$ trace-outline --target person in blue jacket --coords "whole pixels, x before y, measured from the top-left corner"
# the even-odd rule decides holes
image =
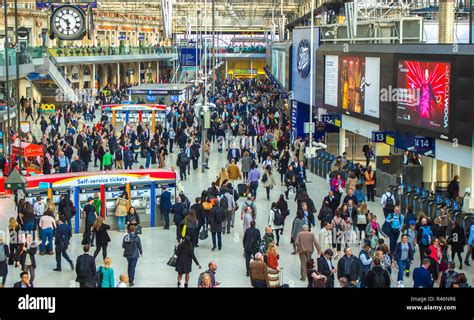
[[[403,287],[403,281],[404,273],[407,277],[409,276],[411,264],[413,264],[414,254],[414,249],[411,244],[408,240],[408,236],[404,233],[401,237],[401,242],[398,243],[394,252],[393,253],[394,260],[393,267],[397,266],[399,270],[398,269],[398,274],[397,279],[398,287]]]
[[[390,252],[395,252],[395,250],[400,233],[401,230],[404,224],[404,219],[403,215],[401,215],[399,206],[395,206],[394,211],[393,213],[389,213],[386,219],[386,223],[390,223],[391,227],[391,231],[389,236],[390,240]]]
[[[474,224],[471,224],[471,226],[468,234],[469,234],[468,242],[467,243],[468,247],[468,251],[466,256],[465,259],[464,263],[466,266],[470,266],[469,259],[471,256],[474,260],[474,255],[472,251],[474,246]]]
[[[434,283],[432,276],[429,270],[428,270],[430,266],[431,263],[429,259],[425,258],[422,262],[422,266],[419,267],[414,269],[413,276],[414,284],[414,288],[432,288]]]
[[[160,204],[161,214],[163,215],[165,223],[164,229],[169,229],[169,214],[172,207],[171,198],[171,193],[167,190],[165,186],[162,186],[162,192],[160,198]]]

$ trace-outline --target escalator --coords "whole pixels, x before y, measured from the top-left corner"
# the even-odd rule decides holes
[[[76,94],[65,77],[64,72],[57,67],[50,57],[44,57],[44,63],[34,66],[34,72],[29,73],[27,76],[28,80],[42,97],[42,103],[53,104],[58,104],[66,103],[70,101],[76,102],[78,99]]]

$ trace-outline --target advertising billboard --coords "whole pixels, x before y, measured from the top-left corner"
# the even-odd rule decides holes
[[[338,62],[339,64],[338,56],[328,55],[325,58],[325,62],[324,85],[324,103],[328,105],[337,106],[338,102]]]
[[[282,50],[273,49],[272,52],[272,73],[279,83],[284,87],[285,87],[286,71],[286,52]]]
[[[339,107],[347,111],[358,113],[377,118],[379,117],[380,99],[380,58],[376,57],[344,56],[335,56],[327,55],[325,61],[325,104]]]
[[[449,62],[439,62],[404,60],[399,60],[397,74],[397,89],[398,87],[396,117],[398,123],[419,127],[446,134],[449,132],[450,90],[451,66]]]
[[[292,63],[291,72],[291,89],[293,92],[293,99],[295,100],[309,105],[310,101],[310,96],[309,92],[311,88],[310,84],[311,80],[311,69],[316,70],[315,66],[311,66],[311,53],[313,57],[316,64],[316,51],[319,46],[319,28],[314,28],[313,48],[311,48],[311,29],[307,27],[305,28],[296,28],[293,30],[292,43],[292,54],[291,65]],[[313,90],[316,83],[316,72],[313,73]],[[316,105],[316,93],[313,96],[313,105]]]

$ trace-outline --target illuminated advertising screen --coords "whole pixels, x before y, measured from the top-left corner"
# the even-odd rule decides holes
[[[397,85],[398,90],[397,99],[397,109],[396,114],[397,122],[400,123],[423,128],[443,133],[449,133],[450,89],[451,67],[450,62],[427,62],[408,60],[398,60]]]
[[[326,56],[325,69],[325,103],[330,105],[337,106],[347,111],[358,113],[377,118],[379,117],[380,97],[380,58],[376,57],[340,56]]]
[[[285,87],[286,81],[286,52],[282,50],[278,50],[274,49],[272,51],[272,73],[274,76],[283,87]]]

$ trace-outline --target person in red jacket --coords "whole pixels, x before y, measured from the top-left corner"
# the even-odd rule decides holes
[[[274,242],[273,242],[269,244],[267,252],[267,266],[272,269],[277,270],[279,269],[279,265],[278,262],[279,258],[279,254],[277,253],[276,246]]]

